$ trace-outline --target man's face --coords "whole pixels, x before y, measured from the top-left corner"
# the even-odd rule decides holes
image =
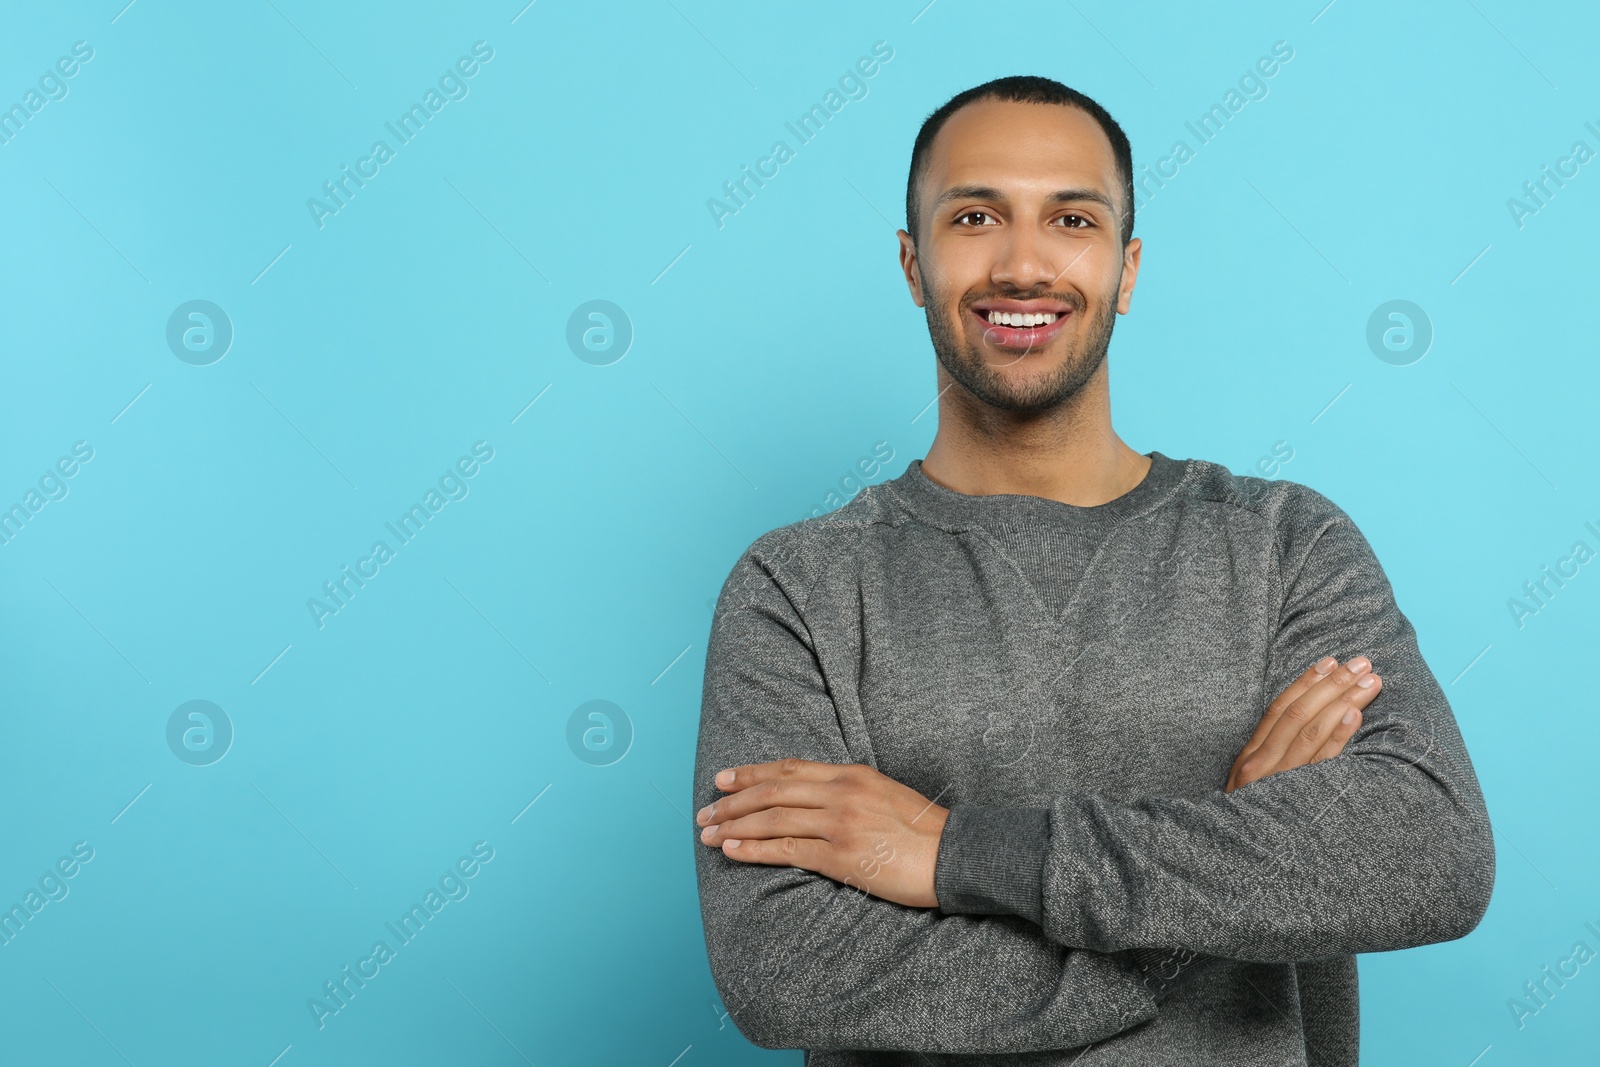
[[[1077,108],[987,100],[967,105],[952,115],[933,141],[922,177],[918,243],[900,230],[902,264],[915,302],[925,309],[936,356],[952,378],[990,407],[1028,415],[1054,409],[1076,394],[1103,364],[1116,314],[1127,312],[1138,268],[1141,241],[1120,242],[1122,196],[1111,143],[1092,117]]]

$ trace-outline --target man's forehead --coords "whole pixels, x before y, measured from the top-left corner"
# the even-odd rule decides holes
[[[932,197],[953,186],[986,186],[1004,193],[1047,195],[1061,188],[1097,187],[1109,197],[1116,187],[1116,163],[1110,141],[1095,119],[1077,107],[985,100],[967,105],[951,115],[930,148],[926,171],[927,191]]]

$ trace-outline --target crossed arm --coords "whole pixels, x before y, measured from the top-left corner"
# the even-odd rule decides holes
[[[714,818],[739,833],[717,831],[695,855],[713,976],[735,1021],[751,1040],[767,1047],[903,1048],[951,1052],[999,1052],[1076,1047],[1154,1017],[1165,987],[1151,982],[1153,960],[1178,952],[1244,960],[1304,960],[1423,944],[1463,936],[1481,919],[1493,881],[1493,847],[1483,801],[1453,718],[1366,540],[1342,514],[1318,530],[1292,568],[1267,676],[1273,691],[1322,652],[1364,652],[1384,674],[1384,700],[1369,707],[1339,758],[1286,763],[1298,737],[1303,757],[1321,719],[1295,696],[1265,717],[1222,791],[1193,799],[1150,797],[1122,805],[1088,794],[1060,793],[1044,808],[963,805],[947,810],[857,763],[847,749],[803,619],[782,583],[749,556],[731,578],[713,627],[695,777],[696,806],[717,802]],[[980,874],[947,900],[937,879],[939,847],[967,850],[961,867]],[[808,761],[774,785],[755,766],[790,758]],[[1300,693],[1350,688],[1345,666]],[[1037,869],[1037,890],[1008,880],[1007,869]],[[733,792],[719,799],[714,774],[736,768]],[[1004,826],[1042,826],[1045,832],[1007,842]],[[748,774],[756,792],[744,801],[741,774]]]
[[[698,810],[702,842],[741,862],[800,867],[910,907],[940,907],[935,871],[950,811],[868,765],[823,763],[793,758],[726,769],[715,774],[715,785],[728,796]],[[1269,707],[1229,773],[1226,792],[1275,773],[1336,756],[1357,727],[1361,711],[1379,694],[1381,682],[1364,656],[1343,665],[1326,656],[1299,676]],[[1014,912],[1039,923],[1042,917],[1031,909]],[[1012,846],[1004,841],[995,851],[1001,856]],[[1002,837],[1004,825],[987,827]]]

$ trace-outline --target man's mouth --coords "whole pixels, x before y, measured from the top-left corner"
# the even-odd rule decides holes
[[[1007,348],[1038,348],[1053,339],[1063,329],[1072,309],[1054,301],[993,301],[977,304],[972,309],[972,313],[982,326],[985,337],[994,345]]]

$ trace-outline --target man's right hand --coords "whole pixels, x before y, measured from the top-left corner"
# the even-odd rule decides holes
[[[1223,792],[1228,792],[1272,774],[1336,756],[1361,724],[1361,712],[1382,689],[1380,677],[1370,672],[1370,663],[1366,657],[1356,657],[1342,666],[1329,656],[1307,670],[1273,701],[1234,763]],[[1342,721],[1347,714],[1351,716],[1350,722]]]

